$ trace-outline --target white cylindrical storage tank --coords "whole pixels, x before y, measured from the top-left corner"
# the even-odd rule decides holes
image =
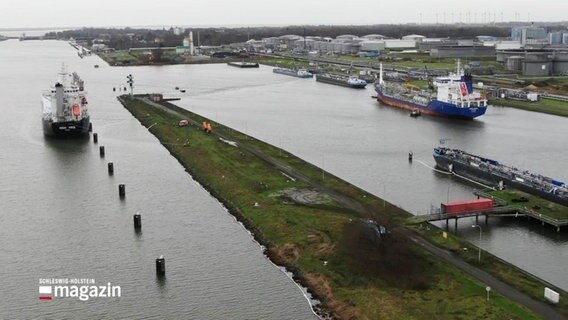
[[[333,42],[333,52],[340,53],[341,53],[342,47],[343,44],[339,42],[335,42],[334,44]]]
[[[357,38],[357,36],[353,35],[341,35],[336,37],[337,40],[351,40]]]

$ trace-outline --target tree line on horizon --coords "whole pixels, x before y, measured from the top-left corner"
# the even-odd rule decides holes
[[[290,34],[302,36],[315,36],[335,38],[340,35],[349,34],[357,36],[362,36],[370,34],[379,34],[391,38],[400,38],[406,35],[417,34],[433,38],[472,39],[477,36],[493,36],[502,38],[510,36],[511,26],[505,24],[471,25],[458,24],[450,25],[445,24],[419,25],[319,25],[271,27],[208,28],[187,28],[181,35],[176,35],[173,28],[165,29],[121,28],[86,28],[47,33],[46,35],[62,39],[74,38],[78,40],[92,41],[106,34],[108,47],[119,50],[137,47],[153,46],[159,45],[167,47],[181,45],[184,38],[193,30],[194,45],[207,46],[216,46],[242,42],[252,39],[259,40],[263,38],[274,37]]]

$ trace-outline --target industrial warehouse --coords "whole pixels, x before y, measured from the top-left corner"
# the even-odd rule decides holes
[[[496,57],[496,61],[503,63],[507,70],[529,76],[545,76],[568,75],[568,30],[549,31],[545,28],[532,25],[511,28],[511,37],[504,38],[482,35],[469,39],[431,38],[416,34],[407,35],[397,39],[378,34],[371,34],[360,36],[347,34],[334,37],[304,36],[291,34],[257,40],[253,39],[243,43],[233,43],[227,46],[234,49],[244,49],[248,52],[256,52],[267,53],[289,51],[298,54],[307,54],[311,56],[350,55],[358,55],[362,57],[378,57],[387,52],[427,52],[431,58],[483,58]]]

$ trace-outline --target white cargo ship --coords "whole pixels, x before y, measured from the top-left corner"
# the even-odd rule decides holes
[[[83,80],[75,73],[67,73],[63,67],[62,70],[58,75],[55,85],[48,91],[42,94],[42,118],[44,134],[51,136],[62,137],[79,136],[88,133],[90,124],[90,117],[88,111],[88,104]]]

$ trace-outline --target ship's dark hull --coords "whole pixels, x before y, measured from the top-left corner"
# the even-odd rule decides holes
[[[513,175],[509,176],[503,173],[490,171],[460,162],[461,161],[456,161],[451,158],[434,153],[434,158],[438,168],[446,171],[450,171],[450,163],[452,166],[452,171],[459,175],[464,176],[475,181],[494,187],[498,186],[499,182],[502,181],[504,185],[545,199],[562,205],[568,206],[568,199],[562,198],[544,190],[538,189],[529,185],[517,181]]]
[[[286,75],[295,77],[300,78],[312,78],[313,76],[312,74],[306,75],[299,75],[297,71],[293,70],[287,70],[273,69],[273,71],[274,73]]]
[[[49,136],[53,136],[58,138],[77,137],[85,135],[89,133],[90,117],[88,116],[78,121],[58,122],[54,122],[47,120],[42,120],[43,126],[44,135]]]
[[[386,95],[380,87],[379,85],[375,85],[375,90],[377,93],[377,100],[387,105],[411,111],[415,109],[419,110],[424,114],[443,117],[461,119],[473,119],[482,115],[485,114],[487,107],[458,108],[453,104],[436,100],[432,100],[427,104],[423,104],[407,101],[391,96]]]
[[[259,68],[259,64],[258,63],[242,62],[228,62],[227,65],[240,68]]]
[[[358,89],[364,89],[366,85],[365,83],[365,85],[359,84],[361,85],[350,84],[346,81],[348,80],[341,79],[337,79],[319,75],[316,75],[316,81],[346,87]]]

